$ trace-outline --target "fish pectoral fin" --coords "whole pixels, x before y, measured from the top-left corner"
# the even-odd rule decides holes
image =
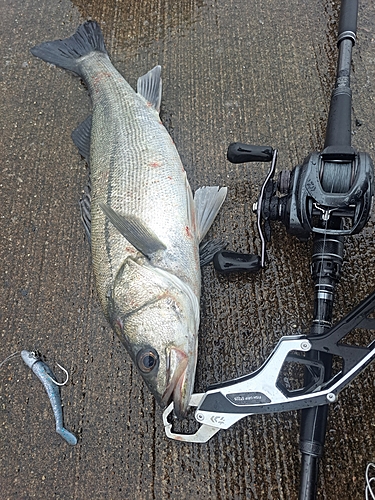
[[[89,165],[90,163],[90,145],[91,137],[92,119],[92,115],[90,115],[72,132],[71,136],[74,143],[77,147],[80,153],[86,160]]]
[[[195,204],[197,227],[199,237],[199,241],[202,241],[212,224],[220,209],[227,195],[227,187],[209,186],[204,186],[195,191],[194,200]]]
[[[216,253],[226,248],[227,242],[219,238],[214,238],[216,239],[209,240],[204,243],[201,243],[199,247],[200,266],[203,267],[209,264],[213,259]]]
[[[161,68],[160,64],[154,67],[154,68],[144,75],[138,78],[137,85],[137,92],[142,96],[156,109],[159,114],[160,110],[162,91]]]
[[[103,212],[114,226],[129,242],[132,245],[140,252],[147,257],[149,257],[157,251],[166,249],[166,247],[155,234],[152,230],[146,227],[137,217],[131,216],[124,216],[119,214],[106,204],[100,202],[100,206]]]

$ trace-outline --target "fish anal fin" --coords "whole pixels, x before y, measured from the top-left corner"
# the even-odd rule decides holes
[[[199,241],[202,241],[212,224],[226,198],[227,192],[227,187],[209,186],[204,186],[195,191],[194,198],[196,214],[197,226],[199,237]]]
[[[90,165],[90,146],[92,122],[92,115],[90,115],[72,132],[71,136],[74,143],[77,147],[79,152],[85,159],[88,165]],[[80,206],[81,217],[89,242],[91,242],[91,193],[90,170],[89,168],[89,178],[88,183],[85,187],[83,195],[79,202]]]

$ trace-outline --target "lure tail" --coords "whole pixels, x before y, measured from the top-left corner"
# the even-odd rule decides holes
[[[56,427],[56,431],[68,444],[73,446],[77,444],[77,439],[74,434],[73,434],[65,428],[63,427]]]
[[[94,21],[88,21],[79,26],[75,34],[68,38],[61,40],[49,41],[36,46],[31,49],[31,53],[35,56],[47,62],[73,72],[82,77],[79,59],[94,51],[98,51],[107,54],[102,33],[99,24]]]

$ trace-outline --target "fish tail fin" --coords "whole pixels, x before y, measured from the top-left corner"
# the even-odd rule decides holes
[[[68,38],[62,40],[48,41],[31,48],[31,53],[35,56],[47,62],[73,72],[82,77],[80,68],[79,59],[93,51],[98,51],[107,54],[102,33],[99,24],[94,21],[89,21],[80,25],[75,33]]]
[[[56,427],[56,431],[68,444],[73,446],[77,444],[77,440],[76,436],[66,429],[67,428],[61,427]]]

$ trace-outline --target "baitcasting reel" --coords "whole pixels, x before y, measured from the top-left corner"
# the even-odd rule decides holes
[[[312,152],[303,163],[292,170],[281,170],[276,180],[274,180],[277,158],[277,151],[270,147],[255,146],[238,143],[233,143],[228,148],[227,159],[234,164],[249,162],[271,162],[271,167],[261,189],[258,200],[253,206],[253,210],[257,215],[257,225],[262,244],[261,256],[225,251],[217,253],[214,260],[215,269],[223,273],[244,271],[257,272],[265,265],[266,249],[266,242],[270,241],[271,233],[270,221],[280,221],[286,228],[287,232],[302,241],[307,241],[312,233],[320,233],[328,237],[335,237],[355,234],[361,231],[370,217],[373,195],[373,163],[368,153],[358,153],[352,146],[328,146],[321,152]]]

